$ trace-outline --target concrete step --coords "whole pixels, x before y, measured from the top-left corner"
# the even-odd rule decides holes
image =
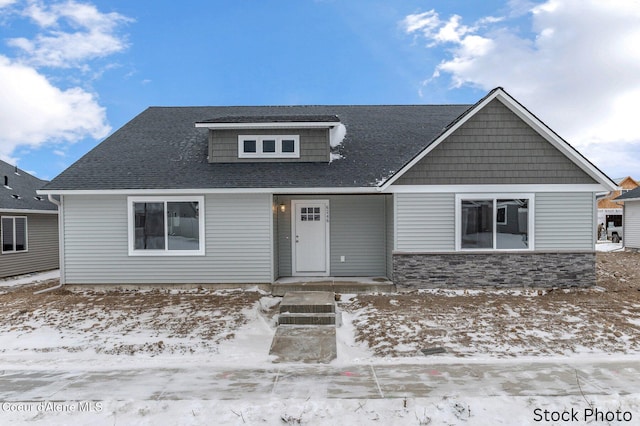
[[[290,292],[285,294],[279,308],[280,313],[335,313],[335,295],[330,292],[300,291]]]
[[[278,315],[278,325],[336,325],[336,313],[291,313],[285,312]]]
[[[316,325],[308,326],[291,326],[281,326],[277,328],[270,350],[269,354],[275,356],[274,363],[287,362],[322,363],[328,363],[337,357],[336,333],[336,328],[333,326],[320,326]]]
[[[276,283],[272,284],[271,288],[273,296],[283,296],[289,292],[309,291],[316,292],[329,292],[342,294],[365,293],[387,293],[396,291],[395,285],[391,282],[369,283],[363,283],[344,281],[321,281],[315,282],[280,283]]]

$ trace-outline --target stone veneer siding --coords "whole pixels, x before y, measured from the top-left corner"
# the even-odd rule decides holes
[[[501,288],[516,287],[587,287],[595,285],[595,252],[505,253],[393,253],[393,272],[394,282],[398,289],[449,288],[497,287]]]

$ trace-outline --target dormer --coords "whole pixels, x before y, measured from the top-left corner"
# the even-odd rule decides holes
[[[336,115],[286,115],[262,116],[230,116],[220,117],[196,123],[196,128],[209,128],[208,143],[208,162],[213,163],[262,162],[329,162],[331,157],[331,148],[337,133],[345,134],[336,130],[345,128]]]

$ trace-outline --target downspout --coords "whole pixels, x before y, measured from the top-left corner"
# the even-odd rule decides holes
[[[58,218],[59,250],[59,261],[60,277],[59,284],[56,286],[34,292],[34,295],[42,294],[43,293],[53,291],[62,288],[64,284],[64,276],[65,278],[64,269],[64,248],[63,240],[64,242],[63,223],[63,215],[62,202],[57,200],[50,194],[48,194],[48,200],[54,204],[58,207]],[[61,201],[63,196],[61,194]]]

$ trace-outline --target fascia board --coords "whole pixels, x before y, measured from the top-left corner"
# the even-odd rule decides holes
[[[356,194],[379,193],[378,188],[373,187],[329,187],[307,188],[303,187],[289,188],[200,188],[178,189],[122,189],[100,190],[39,190],[37,194],[48,195],[133,195],[160,194],[164,195],[181,194],[254,194],[258,193],[281,194]]]
[[[334,127],[340,124],[340,122],[270,122],[266,123],[195,123],[195,128],[222,129],[254,129],[261,128],[259,129],[280,128],[327,128]]]
[[[486,184],[482,185],[392,185],[385,193],[485,193],[504,193],[527,192],[539,193],[544,192],[596,192],[602,190],[602,185],[598,184]]]
[[[57,215],[59,211],[55,210],[44,210],[22,209],[0,209],[0,213],[9,213],[30,214],[53,214]]]

